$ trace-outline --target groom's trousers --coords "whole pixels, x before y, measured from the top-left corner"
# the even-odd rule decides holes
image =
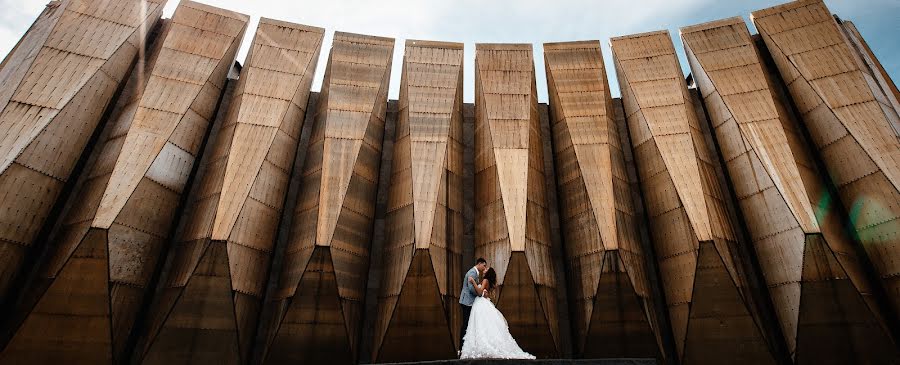
[[[462,321],[460,335],[460,349],[462,346],[463,340],[468,324],[472,308],[471,306],[463,305],[465,304],[460,304],[462,311]]]

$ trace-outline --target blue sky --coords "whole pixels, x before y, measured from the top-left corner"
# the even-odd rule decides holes
[[[399,92],[400,68],[405,38],[463,42],[466,46],[465,81],[465,100],[474,100],[474,44],[502,42],[534,43],[539,100],[547,101],[541,44],[545,42],[597,39],[601,41],[613,95],[619,94],[608,45],[610,37],[668,28],[679,51],[685,74],[689,72],[677,32],[679,27],[735,16],[742,16],[748,23],[751,11],[779,4],[787,0],[556,0],[340,0],[318,1],[276,0],[200,0],[205,3],[252,15],[252,22],[237,60],[243,61],[259,16],[323,27],[327,32],[314,89],[319,90],[334,30],[393,37],[397,38],[392,76],[391,97],[396,98]],[[832,12],[855,23],[893,79],[900,77],[900,0],[825,0]],[[5,56],[44,7],[48,0],[0,0],[0,8],[5,10],[0,16],[0,55]],[[178,1],[169,0],[165,16],[171,15]]]

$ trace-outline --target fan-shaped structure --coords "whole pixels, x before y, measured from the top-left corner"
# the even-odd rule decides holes
[[[682,28],[682,36],[694,76],[710,115],[712,123],[761,266],[789,351],[798,363],[817,364],[831,362],[890,363],[892,352],[896,361],[896,351],[880,322],[880,311],[874,300],[869,307],[864,298],[871,298],[870,284],[858,259],[851,240],[844,233],[836,213],[826,211],[829,207],[820,205],[827,192],[811,159],[785,108],[774,94],[748,29],[740,17]]]
[[[160,19],[166,0],[123,0],[113,5],[91,0],[68,0],[49,5],[0,66],[0,187],[0,298],[9,298],[11,281],[16,277],[63,190],[116,92],[127,79],[138,54],[144,49],[148,35]]]
[[[282,211],[324,33],[323,29],[262,18],[258,27],[227,115],[221,126],[209,156],[203,157],[200,190],[193,193],[185,217],[187,221],[176,239],[171,267],[149,328],[147,351],[142,362],[164,364],[186,358],[198,363],[239,364],[247,363],[255,336],[269,271],[269,264]]]
[[[189,1],[181,3],[161,37],[161,44],[150,62],[149,75],[138,76],[139,91],[121,104],[100,155],[77,194],[80,198],[64,218],[48,259],[42,263],[38,277],[26,293],[26,299],[35,304],[0,357],[0,361],[42,364],[51,364],[76,359],[84,363],[99,364],[121,361],[151,280],[158,267],[159,258],[176,217],[176,211],[199,149],[218,104],[227,74],[232,65],[248,20],[247,16]]]
[[[724,357],[737,364],[771,364],[775,361],[755,318],[753,304],[741,288],[747,284],[736,248],[736,237],[717,178],[713,157],[707,147],[668,32],[660,31],[615,38],[611,42],[637,166],[650,220],[651,230],[676,347],[683,364],[719,363]]]
[[[561,204],[561,219],[564,230],[567,265],[575,329],[575,343],[579,356],[587,358],[655,358],[663,353],[658,342],[659,328],[654,313],[644,251],[641,244],[619,131],[620,126],[616,124],[613,102],[610,95],[599,41],[544,43],[544,52],[550,98],[553,137]]]
[[[875,79],[881,74],[868,67],[821,0],[802,0],[754,12],[752,18],[764,41],[801,114],[801,118],[823,160],[845,206],[851,213],[852,224],[884,286],[895,312],[900,312],[900,234],[900,158],[900,116],[887,95],[894,94]]]
[[[378,304],[373,360],[380,362],[412,361],[456,358],[461,316],[458,303],[462,280],[461,261],[463,240],[462,193],[463,146],[462,142],[463,44],[453,43],[407,40],[401,85],[399,118],[397,122],[388,209],[385,232],[384,272]]]
[[[541,357],[554,357],[560,354],[556,296],[556,280],[550,248],[549,224],[545,191],[544,164],[534,71],[532,48],[531,44],[477,44],[476,49],[475,203],[475,256],[485,257],[498,274],[497,306],[507,318],[511,332],[524,350]]]
[[[357,357],[369,258],[387,103],[387,97],[394,43],[394,39],[337,32],[335,36],[315,116],[301,182],[302,188],[294,213],[294,222],[286,250],[278,289],[274,296],[277,313],[275,333],[267,347],[266,362],[271,364],[291,362],[316,363],[354,363]]]

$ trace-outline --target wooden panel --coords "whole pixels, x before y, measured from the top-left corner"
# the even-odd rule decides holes
[[[662,352],[651,329],[658,329],[652,306],[652,299],[632,199],[618,128],[614,121],[613,103],[607,85],[606,74],[598,41],[543,44],[547,73],[557,174],[561,202],[561,217],[566,241],[565,251],[571,283],[570,300],[577,304],[572,305],[578,354],[585,357],[657,357]]]
[[[77,308],[62,308],[56,317],[58,321],[42,326],[63,333],[86,333],[91,341],[112,343],[107,356],[115,361],[121,360],[139,311],[144,304],[147,287],[158,269],[159,258],[172,227],[181,196],[199,150],[199,144],[174,143],[187,139],[173,134],[177,129],[193,135],[198,128],[206,131],[238,49],[248,17],[240,14],[218,10],[191,2],[183,2],[176,10],[175,20],[168,24],[153,53],[141,68],[150,75],[138,71],[129,83],[136,92],[123,98],[115,113],[98,162],[88,169],[88,179],[76,195],[88,198],[76,201],[64,221],[61,232],[72,232],[56,237],[48,259],[41,264],[39,282],[51,283],[68,275],[89,275],[78,270],[77,262],[70,259],[91,236],[83,230],[72,229],[86,223],[105,238],[102,248],[108,272],[104,286],[109,290],[101,305],[109,310],[108,315],[96,318],[90,325],[103,324],[109,331],[90,334],[83,323],[63,324]],[[179,49],[186,42],[218,49],[212,68],[184,68],[179,73],[181,80],[205,80],[196,88],[192,82],[165,78],[159,74],[172,69],[172,65],[183,65],[182,56],[190,58],[191,53]],[[61,288],[52,285],[32,291],[37,308],[65,290],[76,296],[80,288]],[[180,113],[158,111],[148,106],[163,100],[183,100],[186,106]],[[189,38],[172,31],[177,28],[200,30],[208,21],[219,25],[211,29],[227,37],[204,37],[202,32],[192,32]],[[13,341],[34,330],[29,319],[39,315],[28,307],[25,323],[14,335]],[[78,346],[73,342],[59,341],[49,338],[37,345],[49,348]],[[195,17],[182,16],[186,12],[195,12],[207,8]],[[215,90],[209,97],[204,90]],[[178,128],[187,123],[190,127]],[[194,149],[183,149],[189,145]]]
[[[560,350],[556,300],[556,281],[550,255],[550,243],[540,124],[537,107],[533,57],[530,44],[477,44],[476,49],[475,201],[475,256],[484,257],[497,272],[500,291],[498,308],[507,314],[512,334],[517,338],[530,340],[521,342],[523,349],[539,356],[558,356]],[[503,290],[508,273],[513,273],[516,283]],[[512,256],[521,257],[513,263]]]
[[[884,94],[886,100],[878,100],[884,107],[891,107],[895,110],[894,113],[900,113],[900,91],[890,76],[876,57],[859,31],[853,22],[849,21],[842,21],[840,24],[847,38],[853,45],[853,47],[865,64],[861,69],[878,82],[879,87]],[[892,120],[894,129],[900,136],[900,120]],[[885,111],[886,115],[890,112]]]
[[[667,32],[661,31],[615,38],[611,42],[638,170],[651,224],[650,230],[654,244],[678,355],[685,361],[700,363],[717,362],[716,357],[706,356],[687,357],[708,346],[698,339],[714,335],[705,324],[694,324],[696,316],[695,299],[720,292],[734,292],[737,297],[723,305],[722,311],[705,312],[703,320],[725,320],[727,316],[738,316],[744,325],[725,329],[729,336],[718,336],[717,348],[725,353],[746,351],[751,354],[742,358],[745,363],[774,362],[774,358],[765,345],[764,337],[754,320],[752,304],[739,291],[746,283],[735,248],[736,240],[721,191],[713,159],[704,140],[691,98],[684,82],[671,40]],[[720,265],[723,275],[710,282],[701,282],[699,275],[707,270],[698,254],[702,245],[710,247],[708,251]],[[748,339],[764,345],[751,348],[742,348]],[[695,326],[700,330],[688,330]]]
[[[125,80],[138,52],[159,20],[165,0],[142,1],[134,0],[121,1],[108,9],[101,9],[84,0],[74,0],[47,7],[13,52],[7,56],[0,71],[0,151],[0,268],[0,297],[7,297],[10,284],[35,244],[40,227],[44,225],[61,192],[61,187],[66,184],[116,91]],[[18,172],[25,169],[30,172],[27,177]]]
[[[870,287],[848,238],[840,233],[840,227],[822,229],[814,211],[821,200],[818,192],[823,184],[815,172],[803,174],[805,151],[797,151],[797,159],[791,149],[806,147],[790,143],[788,135],[794,133],[783,126],[793,124],[770,88],[765,71],[747,27],[741,17],[682,28],[682,36],[694,76],[708,109],[722,110],[713,114],[711,120],[748,228],[790,355],[807,363],[821,363],[854,353],[857,345],[852,341],[844,341],[848,332],[889,343],[888,334],[879,327],[877,318],[883,317],[877,307],[869,308],[855,304],[863,301],[863,295],[869,295]],[[832,268],[828,275],[817,275],[812,282],[803,280],[804,272],[821,265],[805,249],[812,235],[814,243],[826,242],[821,256],[838,257],[842,265]],[[819,349],[808,347],[808,353],[797,353],[797,339],[811,337],[834,345]],[[816,310],[816,316],[830,318],[826,323],[800,328],[798,321],[810,310]],[[829,293],[820,281],[847,281],[848,273],[857,285],[849,294],[844,286],[834,286],[835,291]],[[800,303],[813,303],[835,302],[828,312],[802,307]],[[888,356],[892,351],[885,348],[878,352]],[[855,298],[834,300],[842,295],[850,295]],[[824,214],[819,214],[823,224],[839,222],[825,221]],[[806,295],[822,295],[816,298],[805,298]],[[834,250],[826,245],[834,240]],[[811,284],[819,289],[804,289]],[[853,303],[844,309],[839,304]],[[801,328],[814,333],[800,333]],[[829,334],[839,338],[828,339]]]
[[[231,105],[212,148],[216,153],[204,159],[201,166],[204,171],[201,191],[193,195],[187,215],[188,225],[178,235],[170,274],[164,288],[167,296],[179,296],[177,301],[160,301],[153,311],[144,359],[144,363],[167,363],[194,354],[193,361],[246,363],[254,339],[278,223],[281,217],[289,176],[299,140],[281,131],[302,128],[303,119],[324,33],[323,29],[265,19],[259,25]],[[206,272],[199,271],[201,258],[211,256],[213,251],[219,251],[223,282],[213,282]],[[197,310],[198,303],[216,302],[215,308],[228,305],[225,312]],[[298,113],[288,113],[292,105],[300,109]],[[260,73],[270,74],[271,78],[256,77]],[[217,324],[213,327],[204,325],[208,320]],[[191,286],[201,286],[204,290],[191,290]],[[226,297],[229,303],[219,303]]]
[[[367,280],[369,253],[378,179],[394,39],[338,32],[335,36],[315,116],[303,174],[303,188],[300,192],[277,291],[272,306],[286,308],[284,312],[276,315],[274,340],[267,352],[267,362],[279,362],[288,359],[327,359],[341,363],[355,361],[358,352],[357,343],[362,321],[362,304]],[[299,298],[296,294],[314,291],[326,280],[310,261],[313,251],[327,253],[328,265],[332,265],[336,293],[328,293],[316,298]],[[323,321],[295,323],[296,318],[318,318],[336,313],[339,317]],[[324,303],[339,302],[337,309]],[[335,325],[340,326],[345,331],[333,331]],[[315,348],[326,342],[328,348]],[[316,334],[312,339],[306,331]]]
[[[896,234],[900,229],[900,140],[896,130],[897,111],[887,103],[887,97],[848,40],[824,3],[817,0],[804,0],[753,12],[753,20],[802,115],[802,119],[827,167],[828,173],[838,189],[841,200],[852,213],[852,223],[886,291],[895,311],[900,311],[900,238]],[[806,44],[797,42],[801,39],[810,41]]]
[[[462,208],[458,203],[462,198],[462,186],[449,181],[462,179],[462,134],[463,44],[408,40],[405,51],[391,181],[385,231],[384,276],[379,297],[372,358],[380,362],[396,362],[455,358],[459,347],[460,311],[458,302],[461,285],[462,231],[452,229],[462,224]]]

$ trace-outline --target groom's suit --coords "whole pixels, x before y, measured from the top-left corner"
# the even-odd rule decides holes
[[[460,333],[460,347],[462,344],[462,338],[464,337],[467,327],[472,306],[478,295],[474,286],[468,279],[471,277],[476,282],[478,282],[479,274],[477,267],[472,267],[466,274],[462,288],[459,302],[462,309],[462,325]]]

